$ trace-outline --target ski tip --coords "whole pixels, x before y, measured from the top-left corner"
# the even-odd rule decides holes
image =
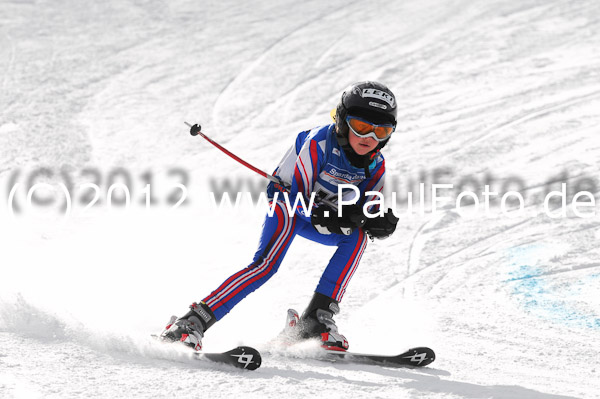
[[[261,366],[262,360],[260,353],[255,349],[251,347],[245,346],[240,346],[225,353],[225,354],[232,358],[232,365],[239,368],[249,370],[256,370]]]
[[[417,348],[412,348],[407,351],[400,356],[407,361],[410,365],[418,367],[423,367],[428,365],[432,363],[436,358],[435,353],[431,348],[425,347],[415,347]]]

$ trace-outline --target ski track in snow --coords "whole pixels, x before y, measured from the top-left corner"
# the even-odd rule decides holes
[[[86,7],[73,0],[26,2],[0,0],[0,204],[0,240],[4,255],[0,285],[0,397],[191,397],[464,398],[597,398],[600,351],[599,249],[600,223],[597,218],[546,218],[538,194],[548,181],[576,182],[584,176],[596,179],[591,190],[598,200],[600,105],[600,8],[596,1],[533,0],[369,2],[221,2],[205,4],[187,0],[90,3]],[[356,352],[399,353],[411,346],[431,346],[437,353],[437,361],[425,369],[401,369],[318,362],[307,355],[274,350],[270,343],[283,326],[287,308],[304,309],[332,250],[297,237],[277,275],[208,331],[203,344],[208,351],[226,350],[243,343],[264,351],[262,368],[251,373],[192,359],[188,352],[155,342],[148,335],[159,332],[171,314],[180,314],[237,270],[251,263],[263,215],[246,207],[236,214],[201,209],[211,179],[255,177],[209,145],[188,135],[182,121],[199,122],[210,136],[263,170],[271,171],[299,131],[327,123],[343,87],[357,80],[379,79],[395,90],[400,107],[398,130],[384,151],[388,175],[408,180],[449,166],[455,178],[491,173],[499,179],[519,175],[530,198],[524,217],[462,216],[446,208],[438,216],[403,216],[394,237],[369,244],[343,300],[337,322]],[[35,213],[27,213],[26,192],[16,192],[17,218],[11,218],[6,202],[10,188],[43,166],[55,175],[38,181],[62,182],[61,167],[70,172],[71,184],[106,182],[115,168],[123,167],[132,175],[132,202],[143,203],[141,174],[152,171],[160,207],[150,211],[107,212],[105,198],[97,208],[61,219],[53,212],[63,201]],[[165,201],[179,175],[171,168],[188,170],[189,206],[168,213]]]

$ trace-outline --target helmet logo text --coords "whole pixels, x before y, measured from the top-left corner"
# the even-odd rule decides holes
[[[371,106],[379,108],[384,110],[388,108],[386,105],[382,104],[372,101],[370,101],[369,104]]]
[[[375,89],[371,88],[367,88],[362,90],[362,98],[372,98],[380,100],[386,103],[393,108],[395,105],[395,101],[394,97],[387,93],[380,90]],[[372,103],[369,104],[372,105]]]

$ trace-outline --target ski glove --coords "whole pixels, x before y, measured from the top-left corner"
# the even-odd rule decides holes
[[[364,226],[364,230],[373,238],[383,239],[388,237],[394,233],[396,226],[399,220],[393,213],[389,208],[384,215],[374,218],[368,218]]]
[[[338,217],[338,211],[327,205],[323,205],[313,208],[311,215],[311,223],[320,234],[333,234],[350,235],[354,230],[363,226],[367,220],[363,213],[362,208],[357,205],[343,206],[342,211],[342,216]]]

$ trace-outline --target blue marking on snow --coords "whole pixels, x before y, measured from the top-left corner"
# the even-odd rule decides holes
[[[513,289],[512,293],[521,303],[525,311],[539,317],[573,327],[588,328],[600,328],[600,317],[596,314],[590,314],[574,307],[582,288],[591,284],[597,285],[600,274],[593,274],[568,285],[560,286],[558,290],[547,281],[553,275],[543,275],[547,270],[537,265],[544,250],[541,245],[533,245],[514,248],[509,251],[510,264],[511,269],[508,273],[510,278],[504,281],[511,284]]]

